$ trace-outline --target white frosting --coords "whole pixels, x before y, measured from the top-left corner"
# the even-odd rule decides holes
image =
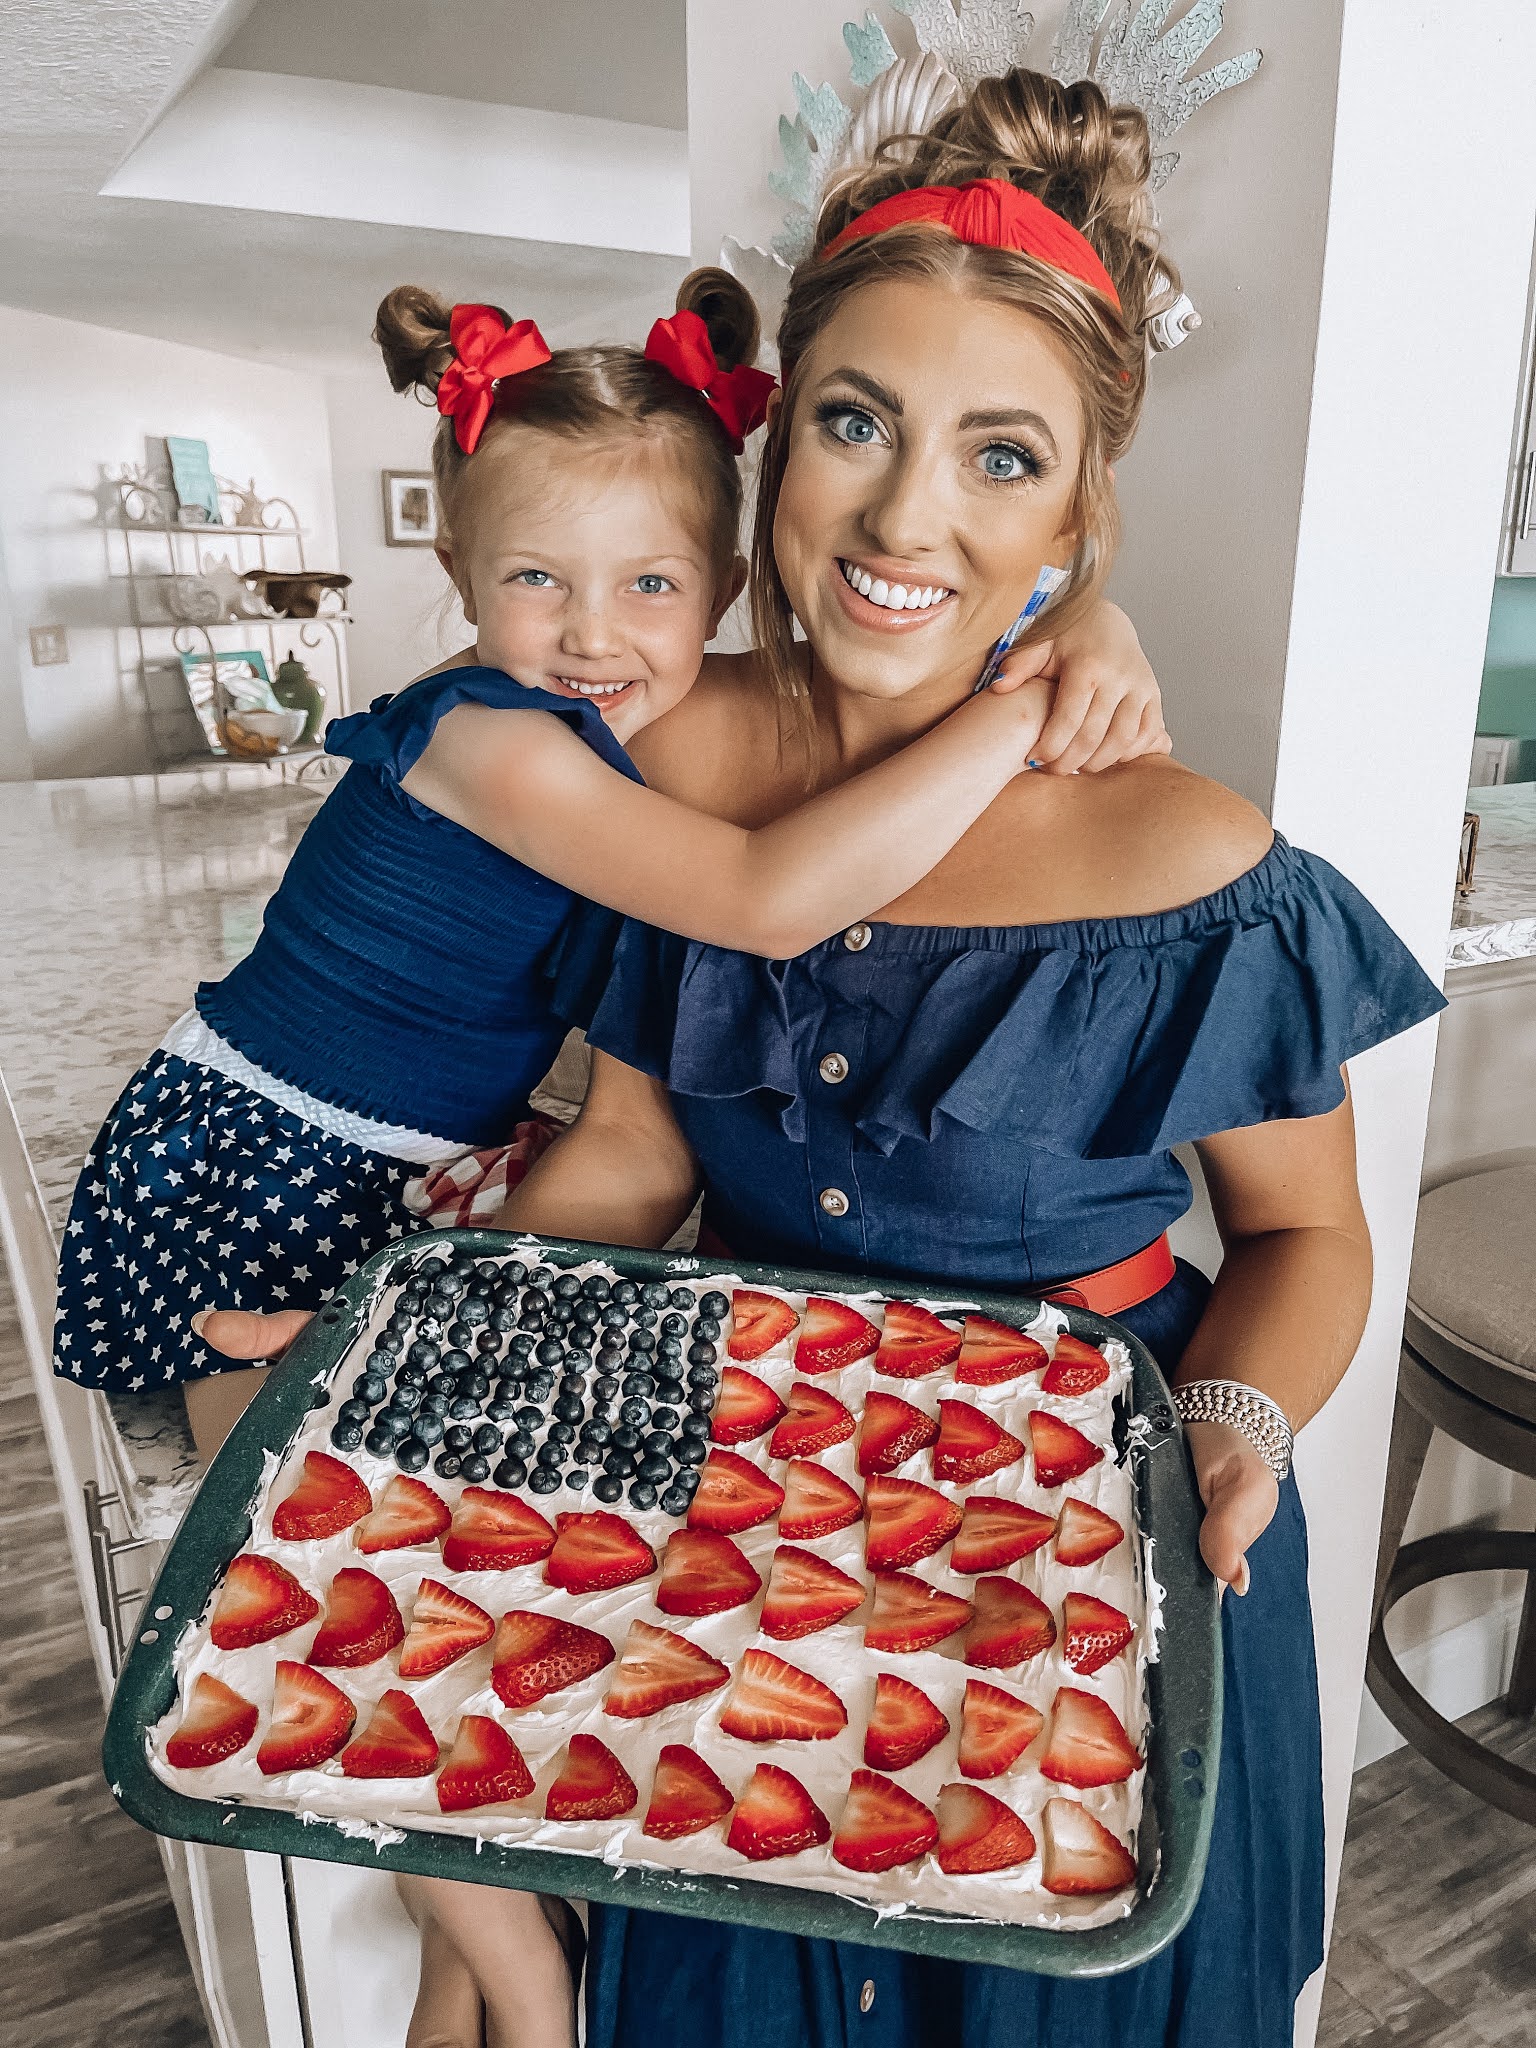
[[[633,1618],[676,1630],[734,1669],[747,1647],[760,1646],[826,1681],[848,1707],[848,1726],[832,1741],[749,1744],[723,1734],[718,1724],[730,1687],[635,1722],[603,1715],[612,1666],[526,1710],[508,1711],[490,1685],[490,1644],[428,1679],[403,1682],[446,1751],[462,1713],[488,1714],[508,1728],[536,1778],[534,1793],[519,1803],[446,1816],[438,1810],[432,1779],[349,1780],[334,1760],[318,1769],[264,1778],[256,1764],[278,1661],[306,1658],[319,1621],[256,1648],[224,1652],[210,1642],[206,1614],[185,1630],[176,1650],[178,1703],[148,1735],[151,1766],[165,1782],[192,1798],[244,1801],[283,1809],[384,1846],[407,1828],[598,1857],[608,1863],[724,1875],[840,1892],[880,1915],[929,1911],[1038,1927],[1083,1929],[1125,1916],[1135,1899],[1132,1888],[1107,1897],[1057,1898],[1042,1889],[1040,1856],[1000,1873],[947,1877],[933,1857],[882,1874],[856,1874],[834,1861],[830,1845],[755,1865],[726,1846],[724,1824],[674,1843],[653,1842],[640,1832],[660,1748],[689,1743],[738,1795],[760,1761],[780,1764],[804,1784],[836,1831],[851,1773],[859,1768],[877,1674],[887,1670],[919,1686],[951,1721],[951,1734],[896,1780],[932,1809],[942,1785],[957,1780],[962,1693],[973,1675],[1037,1706],[1048,1726],[1010,1772],[981,1786],[1023,1816],[1039,1844],[1044,1801],[1066,1791],[1133,1848],[1142,1810],[1144,1768],[1125,1783],[1075,1793],[1039,1773],[1055,1691],[1065,1683],[1105,1698],[1144,1754],[1146,1737],[1145,1664],[1155,1653],[1163,1597],[1135,1519],[1131,1473],[1113,1458],[1113,1401],[1130,1390],[1130,1356],[1123,1344],[1107,1343],[1108,1383],[1073,1399],[1042,1395],[1038,1373],[987,1389],[957,1385],[952,1368],[907,1382],[874,1375],[872,1358],[815,1379],[859,1416],[866,1391],[875,1383],[936,1416],[938,1399],[972,1399],[1028,1445],[1027,1414],[1044,1407],[1105,1448],[1105,1459],[1066,1488],[1040,1489],[1029,1455],[978,1483],[940,1484],[925,1450],[898,1470],[959,1501],[978,1489],[1056,1514],[1069,1492],[1116,1518],[1129,1537],[1094,1566],[1069,1569],[1056,1562],[1053,1540],[1006,1570],[1060,1616],[1067,1591],[1089,1592],[1124,1610],[1137,1625],[1134,1646],[1089,1678],[1072,1670],[1058,1644],[1017,1671],[972,1671],[962,1660],[963,1633],[924,1653],[887,1655],[863,1647],[864,1608],[852,1619],[796,1641],[777,1642],[758,1631],[761,1597],[721,1615],[670,1618],[653,1604],[658,1579],[577,1597],[546,1585],[540,1563],[508,1571],[446,1574],[437,1544],[361,1555],[350,1530],[322,1542],[280,1542],[271,1535],[271,1508],[291,1490],[309,1449],[327,1451],[335,1411],[393,1306],[394,1284],[376,1295],[368,1322],[334,1376],[331,1405],[311,1414],[283,1458],[267,1457],[248,1549],[277,1559],[322,1602],[335,1570],[361,1564],[390,1585],[407,1625],[421,1578],[448,1579],[495,1618],[512,1608],[548,1610],[605,1634],[620,1648]],[[163,1757],[189,1685],[211,1671],[262,1710],[257,1734],[235,1758],[201,1770],[174,1770]],[[639,1791],[635,1813],[617,1821],[551,1822],[541,1817],[545,1794],[575,1731],[596,1734],[622,1762]],[[402,1685],[396,1651],[366,1668],[326,1672],[357,1703],[359,1730],[382,1692]],[[804,1546],[867,1583],[862,1522]],[[746,1366],[785,1398],[795,1378],[791,1337]],[[734,1538],[765,1581],[780,1535],[772,1520]],[[678,1518],[615,1504],[660,1556]],[[523,1497],[544,1516],[603,1507],[589,1489]],[[947,1569],[947,1549],[910,1569],[933,1584],[969,1597],[975,1580]],[[346,1457],[376,1496],[397,1468],[362,1449]],[[817,1459],[860,1491],[854,1438]],[[1029,1331],[1050,1349],[1068,1319],[1047,1305]],[[767,1457],[767,1436],[730,1448],[783,1479],[784,1465]],[[884,1297],[864,1292],[846,1297],[879,1324]],[[421,1474],[452,1507],[464,1482]],[[732,1277],[688,1279],[695,1292],[732,1291]],[[573,1269],[578,1277],[614,1269],[595,1260]],[[680,1279],[698,1262],[680,1257],[668,1266]],[[927,1304],[954,1317],[952,1301]]]

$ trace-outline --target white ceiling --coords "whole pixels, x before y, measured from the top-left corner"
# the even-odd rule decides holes
[[[372,365],[372,313],[384,289],[410,278],[459,297],[490,298],[537,319],[553,340],[634,333],[669,302],[685,263],[670,256],[216,206],[101,196],[103,186],[170,104],[215,60],[305,76],[302,65],[324,62],[352,81],[440,91],[472,85],[474,97],[519,104],[515,50],[526,53],[524,104],[671,127],[683,107],[681,0],[431,0],[193,0],[3,0],[0,28],[0,302],[257,358],[330,369]]]

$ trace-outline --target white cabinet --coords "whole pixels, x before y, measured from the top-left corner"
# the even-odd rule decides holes
[[[1536,276],[1534,279],[1528,312],[1522,369],[1505,503],[1499,564],[1501,574],[1536,575]]]

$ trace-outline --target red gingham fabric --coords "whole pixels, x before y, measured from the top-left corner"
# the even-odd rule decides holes
[[[510,1145],[465,1153],[405,1185],[402,1198],[407,1208],[431,1229],[488,1225],[505,1201],[564,1126],[550,1118],[538,1115],[517,1125]]]

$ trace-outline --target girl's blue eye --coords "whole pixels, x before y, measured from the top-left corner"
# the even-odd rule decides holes
[[[671,588],[670,579],[656,573],[646,573],[637,578],[636,587],[643,595],[659,595]]]
[[[546,588],[552,580],[547,572],[534,569],[528,569],[517,573],[513,580],[524,583],[528,588]]]
[[[1027,452],[1011,444],[999,443],[989,445],[982,453],[982,465],[984,473],[990,480],[1009,482],[1024,479],[1038,473],[1038,465]]]

